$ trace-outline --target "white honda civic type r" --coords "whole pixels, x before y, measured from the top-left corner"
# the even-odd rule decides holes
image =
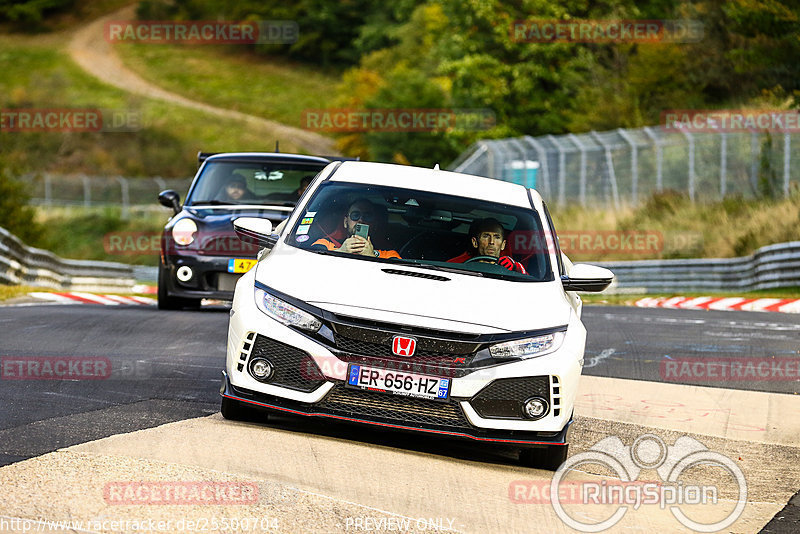
[[[352,161],[332,163],[318,174],[285,224],[274,231],[267,219],[241,218],[233,223],[241,239],[264,246],[256,266],[237,282],[229,326],[226,368],[223,372],[222,415],[233,420],[274,411],[517,446],[522,464],[555,469],[567,456],[567,437],[583,363],[586,331],[580,320],[582,305],[576,291],[602,291],[613,281],[611,271],[586,264],[573,264],[561,253],[546,206],[536,191],[511,183],[440,170],[385,164]]]

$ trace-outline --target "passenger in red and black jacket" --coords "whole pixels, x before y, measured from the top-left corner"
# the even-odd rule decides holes
[[[473,221],[469,231],[470,240],[473,250],[451,259],[447,262],[462,263],[471,259],[482,262],[499,264],[509,270],[524,274],[528,274],[523,265],[508,255],[500,256],[506,247],[506,230],[496,218],[485,218]]]

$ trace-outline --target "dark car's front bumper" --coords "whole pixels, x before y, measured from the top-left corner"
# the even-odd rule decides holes
[[[468,422],[457,401],[446,403],[347,388],[339,382],[317,403],[305,403],[235,387],[230,382],[227,372],[223,370],[223,377],[220,393],[224,397],[246,403],[256,407],[297,415],[321,417],[353,423],[381,426],[399,430],[431,433],[445,436],[528,447],[567,444],[571,419],[560,432],[535,432],[479,429]]]
[[[235,284],[242,274],[228,273],[229,257],[211,256],[205,256],[194,254],[174,254],[167,257],[164,266],[166,273],[166,290],[170,297],[228,300],[232,300]],[[192,277],[185,282],[178,280],[177,274],[178,269],[184,266],[192,269]]]

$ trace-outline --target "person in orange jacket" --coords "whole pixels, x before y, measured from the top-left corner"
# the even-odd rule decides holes
[[[355,234],[356,225],[361,223],[375,226],[379,223],[375,206],[369,201],[365,199],[359,199],[352,203],[344,216],[343,225],[348,237],[341,243],[329,235],[315,241],[312,246],[323,246],[329,250],[382,258],[396,258],[400,259],[400,255],[394,250],[378,250],[374,248],[369,235],[365,238]]]

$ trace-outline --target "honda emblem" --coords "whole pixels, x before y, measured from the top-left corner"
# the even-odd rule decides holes
[[[416,340],[413,338],[398,336],[394,336],[392,346],[392,350],[395,355],[409,357],[414,354],[416,345]]]

